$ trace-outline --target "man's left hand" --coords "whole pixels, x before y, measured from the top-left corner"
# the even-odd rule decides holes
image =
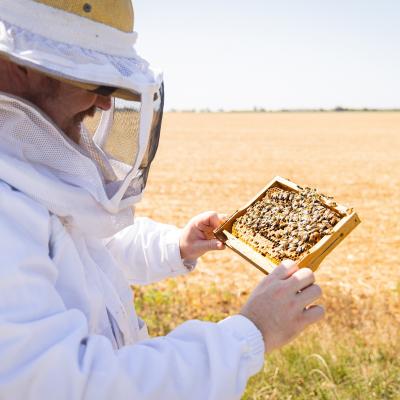
[[[214,237],[213,230],[216,229],[226,218],[226,216],[215,212],[205,212],[191,219],[187,225],[183,229],[180,241],[180,246],[181,258],[189,260],[194,260],[206,253],[206,252],[214,250],[223,250],[226,246]]]

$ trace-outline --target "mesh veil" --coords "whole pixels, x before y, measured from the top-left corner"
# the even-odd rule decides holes
[[[139,195],[145,189],[151,164],[157,152],[160,136],[164,102],[164,85],[162,84],[158,93],[154,96],[151,122],[144,152],[139,149],[141,145],[140,134],[142,105],[140,101],[122,101],[118,99],[113,99],[113,106],[111,110],[104,112],[97,112],[93,118],[87,118],[82,128],[82,143],[89,153],[89,155],[101,168],[109,198],[115,195],[121,184],[138,164],[134,178],[122,197]]]

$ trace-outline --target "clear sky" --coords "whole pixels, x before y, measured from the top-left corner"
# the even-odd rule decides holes
[[[400,108],[400,0],[200,0],[134,0],[136,18],[135,29],[139,34],[137,49],[141,55],[163,70],[166,88],[166,109],[249,109],[256,106],[270,109],[293,108],[333,108],[337,106],[357,108]]]

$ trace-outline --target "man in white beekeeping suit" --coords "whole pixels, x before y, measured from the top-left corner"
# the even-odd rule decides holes
[[[299,269],[293,262],[284,263],[258,285],[240,312],[218,323],[187,321],[165,337],[149,339],[144,322],[135,314],[130,283],[145,284],[192,271],[197,258],[209,250],[223,249],[223,245],[209,235],[221,221],[216,213],[204,213],[192,219],[182,230],[146,219],[134,218],[134,206],[141,198],[158,144],[164,97],[162,79],[134,50],[133,11],[131,0],[0,0],[0,7],[0,399],[115,399],[192,399],[240,399],[249,377],[261,370],[265,354],[288,342],[308,325],[320,319],[325,311],[319,306],[308,306],[322,295],[310,269]]]

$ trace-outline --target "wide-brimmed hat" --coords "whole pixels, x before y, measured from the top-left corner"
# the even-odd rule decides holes
[[[0,57],[7,58],[18,64],[35,69],[49,76],[104,95],[112,95],[120,98],[137,100],[143,91],[151,91],[155,92],[159,89],[162,78],[160,73],[155,72],[143,58],[139,57],[134,48],[137,37],[134,27],[134,12],[131,0],[0,0]]]

